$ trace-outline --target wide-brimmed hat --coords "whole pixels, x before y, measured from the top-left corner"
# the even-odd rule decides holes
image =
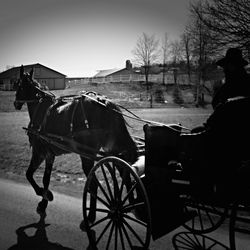
[[[248,63],[245,59],[243,59],[241,50],[237,48],[231,48],[227,50],[226,55],[225,57],[221,59],[216,62],[217,65],[223,67],[227,65],[229,63],[239,66],[243,67],[249,64]]]

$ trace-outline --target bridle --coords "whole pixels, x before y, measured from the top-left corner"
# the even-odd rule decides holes
[[[57,97],[51,92],[48,92],[48,93],[42,90],[37,86],[34,85],[29,82],[30,86],[38,91],[38,93],[36,95],[37,98],[31,99],[27,99],[15,100],[16,103],[37,103],[41,102],[44,98],[49,97],[53,100],[54,99]],[[22,81],[20,78],[19,81],[18,85],[19,87],[22,83]],[[42,95],[39,95],[40,94]]]

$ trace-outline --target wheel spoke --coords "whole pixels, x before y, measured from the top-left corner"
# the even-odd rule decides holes
[[[96,196],[98,195],[93,193],[89,191],[88,191],[90,194],[92,196],[96,199],[98,200],[104,205],[108,208],[110,209],[110,205],[104,200],[100,197],[98,196]]]
[[[111,204],[111,199],[110,198],[106,192],[101,184],[98,180],[99,179],[95,178],[95,182],[102,192],[109,204],[110,202]]]
[[[183,245],[182,248],[185,249],[193,249],[193,244],[192,246],[189,241],[188,243],[185,238],[185,241],[182,241],[178,239],[176,239],[176,243],[177,242]],[[179,250],[179,245],[178,248]],[[185,248],[184,247],[185,246],[185,247]]]
[[[122,202],[122,205],[125,204],[125,203],[131,194],[131,192],[132,194],[135,189],[137,184],[137,182],[135,182],[129,191],[124,198]]]
[[[191,234],[194,236],[195,240],[190,237],[189,234],[186,234],[186,235],[193,244],[195,247],[195,245],[199,245],[201,248],[201,245],[195,234]]]
[[[129,204],[125,206],[122,208],[122,212],[127,213],[138,207],[143,206],[145,206],[145,203],[143,202],[138,202],[140,203],[130,204]]]
[[[125,219],[123,219],[123,222],[127,227],[133,234],[142,245],[144,245],[143,241],[141,239],[134,229],[133,229]]]
[[[108,192],[110,196],[110,198],[113,202],[114,199],[111,188],[109,182],[109,181],[106,174],[103,166],[101,166],[101,171],[102,169],[103,176],[105,180],[107,189],[108,189]]]
[[[111,167],[111,164],[109,163],[108,162],[105,166],[108,168],[112,177],[113,182],[114,186],[114,199],[117,200],[117,195],[119,191],[119,188],[116,176],[116,169],[113,163]],[[108,165],[110,166],[107,166]]]
[[[105,217],[95,222],[91,225],[90,224],[90,228],[92,228],[101,223],[110,218],[108,217],[110,216],[105,216]]]
[[[215,242],[212,244],[207,248],[206,249],[208,250],[213,248],[211,247],[213,247],[218,243]]]
[[[122,198],[121,199],[122,195],[123,189],[125,185],[125,179],[126,171],[123,171],[122,174],[121,179],[122,179],[119,191],[119,195],[118,193],[119,197],[120,201]]]
[[[115,250],[117,250],[118,242],[118,231],[117,224],[115,224]]]
[[[202,217],[200,209],[198,209],[198,215],[200,223],[201,229],[201,230],[205,229],[203,227],[203,225]]]
[[[181,243],[186,246],[193,247],[195,243],[189,236],[188,239],[185,238],[181,235],[178,236],[184,241],[182,241],[178,239],[175,240]]]
[[[118,231],[119,229],[120,240],[121,238],[122,249],[125,250],[125,246],[122,232],[121,226],[119,226]]]
[[[122,215],[127,219],[128,219],[141,225],[145,227],[147,227],[147,224],[142,221],[141,221],[126,214]]]
[[[102,237],[105,233],[109,227],[112,222],[112,220],[110,220],[103,230],[102,232],[99,236],[96,242],[96,246],[98,244]]]
[[[96,208],[95,211],[97,212],[108,213],[111,211],[107,209]],[[89,211],[92,209],[90,207],[86,207],[86,210]]]
[[[213,228],[214,226],[215,225],[213,220],[209,212],[209,211],[206,210],[206,207],[205,210],[205,211],[207,215],[207,217],[209,220],[212,226]]]
[[[121,223],[121,227],[125,235],[131,249],[133,248],[133,246],[127,231],[124,225],[122,224]]]
[[[109,249],[109,247],[112,237],[114,227],[114,223],[112,220],[112,225],[110,231],[109,236],[106,247],[107,250]]]

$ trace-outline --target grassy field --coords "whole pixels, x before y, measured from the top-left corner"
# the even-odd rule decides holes
[[[29,119],[26,107],[21,111],[17,112],[13,109],[14,92],[0,92],[0,107],[0,172],[1,176],[10,178],[18,176],[24,177],[31,155],[31,149],[29,145],[28,138],[22,127],[27,127]],[[170,107],[165,107],[149,109],[145,108],[134,108],[130,110],[143,119],[165,123],[180,123],[184,126],[192,128],[203,123],[212,111],[211,109],[175,107],[169,106]],[[52,175],[52,180],[62,183],[65,187],[70,183],[74,183],[81,187],[85,179],[82,172],[79,156],[74,154],[68,154],[56,158]],[[127,120],[131,134],[144,137],[142,127],[145,124],[131,119],[127,119]],[[57,91],[57,95],[74,93],[77,89],[71,88],[64,91]],[[41,180],[44,168],[44,163],[37,172],[36,179]]]

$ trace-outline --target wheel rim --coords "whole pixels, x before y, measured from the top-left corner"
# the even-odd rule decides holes
[[[244,249],[249,246],[250,225],[250,206],[245,206],[241,205],[237,200],[232,206],[231,210],[229,228],[230,249],[232,250],[239,249]]]
[[[83,213],[84,221],[89,240],[92,247],[103,249],[134,249],[137,247],[144,249],[148,248],[150,242],[151,232],[151,225],[150,210],[146,192],[140,179],[128,164],[120,159],[115,157],[106,157],[99,161],[91,171],[86,182],[83,195]],[[89,200],[92,195],[97,201],[96,216],[97,218],[93,224],[89,223],[88,218],[90,207]],[[136,211],[143,211],[143,218],[137,217],[132,213]],[[95,184],[98,186],[96,194],[91,191],[91,186]],[[125,184],[125,180],[129,180],[127,186]]]
[[[227,215],[228,209],[225,207],[218,206],[211,204],[210,203],[206,204],[201,201],[195,200],[190,197],[185,197],[184,200],[185,200],[185,204],[184,208],[186,213],[192,213],[197,214],[190,221],[186,222],[183,226],[190,231],[194,233],[208,233],[213,231],[217,229],[224,221]]]
[[[185,249],[186,250],[214,250],[212,249],[221,250],[229,250],[229,248],[221,243],[209,237],[203,235],[195,234],[194,234],[190,232],[182,232],[175,235],[172,240],[174,248],[177,250]]]

